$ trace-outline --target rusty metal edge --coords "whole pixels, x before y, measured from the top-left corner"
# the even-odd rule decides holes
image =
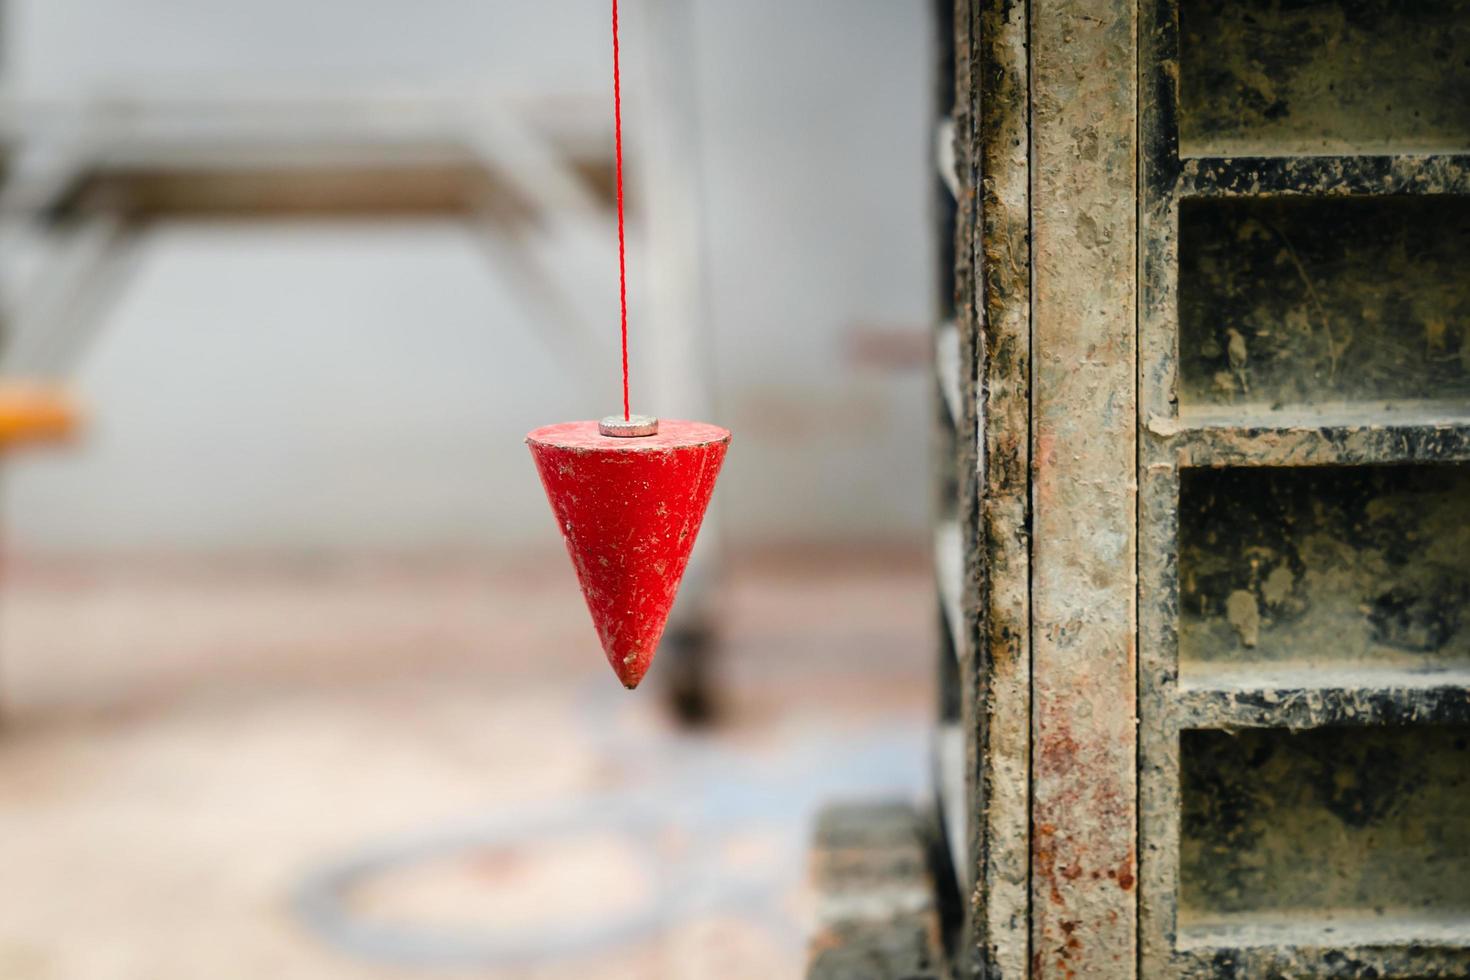
[[[974,888],[969,896],[967,942],[959,965],[966,975],[993,978],[1024,977],[1029,968],[1030,738],[1030,404],[1031,344],[1028,7],[1024,0],[963,0],[956,4],[956,156],[962,166],[957,278],[964,410],[961,433],[974,433],[973,452],[962,489],[965,553],[965,622],[974,655],[964,665],[968,795],[975,810],[970,830]]]

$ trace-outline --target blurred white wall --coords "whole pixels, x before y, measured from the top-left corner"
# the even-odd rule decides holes
[[[613,363],[568,364],[553,355],[534,316],[463,230],[450,222],[174,225],[151,234],[138,272],[74,376],[93,417],[83,445],[62,453],[20,457],[6,468],[5,533],[20,551],[164,549],[333,553],[383,549],[554,547],[551,524],[520,438],[535,424],[614,411],[618,384]],[[927,5],[911,0],[694,0],[710,264],[710,334],[718,419],[737,434],[719,495],[727,534],[746,544],[921,538],[926,510],[928,402],[922,371],[883,372],[849,363],[846,335],[855,322],[924,325],[930,310]],[[520,92],[606,93],[610,68],[605,4],[586,0],[415,0],[9,0],[4,53],[9,85],[28,96],[94,97],[122,79],[154,86],[261,78],[279,88],[298,78],[331,85],[490,85]],[[616,330],[616,271],[611,250],[604,275],[590,277],[585,289],[605,296],[610,344]],[[624,59],[639,59],[636,6],[628,0]],[[628,91],[628,126],[637,126],[640,97]]]

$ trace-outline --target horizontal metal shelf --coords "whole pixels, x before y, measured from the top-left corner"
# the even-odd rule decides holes
[[[957,723],[938,725],[933,746],[934,779],[939,803],[939,814],[952,866],[962,891],[968,893],[972,874],[968,852],[968,812],[965,773],[965,746],[963,728]]]
[[[1419,944],[1437,946],[1470,945],[1470,920],[1457,916],[1451,917],[1402,915],[1333,917],[1272,913],[1244,913],[1183,925],[1179,928],[1179,946],[1183,949],[1241,948],[1255,946],[1287,946],[1297,948],[1317,946],[1341,948],[1344,937],[1351,937],[1353,944],[1371,948],[1395,947]]]
[[[947,321],[937,328],[934,340],[935,370],[937,381],[952,423],[957,426],[962,418],[960,386],[960,350],[958,329],[953,321]]]
[[[956,520],[943,520],[935,526],[933,546],[937,587],[941,604],[957,658],[963,660],[965,639],[962,593],[963,571],[963,552],[960,526]]]
[[[935,125],[935,159],[940,178],[953,197],[958,200],[960,191],[955,150],[955,124],[952,116],[944,116]]]
[[[1175,719],[1178,729],[1288,728],[1293,730],[1368,725],[1396,726],[1470,723],[1470,668],[1424,672],[1378,668],[1339,671],[1304,668],[1293,670],[1239,672],[1237,678],[1222,672],[1207,678],[1181,679],[1175,698]]]
[[[1179,465],[1189,467],[1335,465],[1470,461],[1470,412],[1466,406],[1423,404],[1346,406],[1294,411],[1267,411],[1251,408],[1235,411],[1184,413],[1178,418],[1151,418],[1144,428]]]
[[[1250,197],[1269,195],[1335,195],[1470,194],[1470,154],[1430,154],[1416,155],[1237,157],[1203,157],[1182,160],[1176,192],[1179,196]]]
[[[1470,920],[1464,917],[1400,916],[1300,919],[1279,912],[1236,917],[1231,920],[1195,925],[1181,925],[1178,932],[1178,976],[1186,978],[1293,976],[1311,977],[1424,976],[1445,977],[1470,975]],[[1352,964],[1353,972],[1343,972],[1343,964]],[[1229,964],[1229,973],[1222,973],[1221,964]]]

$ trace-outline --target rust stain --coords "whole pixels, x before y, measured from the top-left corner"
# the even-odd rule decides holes
[[[1136,859],[1134,850],[1130,848],[1127,859],[1115,872],[1117,882],[1120,888],[1126,891],[1132,890],[1136,882],[1134,868]],[[1115,874],[1110,871],[1110,875]]]
[[[1059,905],[1063,903],[1063,898],[1057,884],[1054,872],[1055,856],[1053,841],[1055,834],[1055,827],[1051,824],[1040,824],[1034,828],[1033,845],[1033,864],[1035,874],[1041,879],[1050,883],[1050,898],[1053,903]]]

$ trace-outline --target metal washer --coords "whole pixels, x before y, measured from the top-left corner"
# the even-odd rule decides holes
[[[598,425],[599,433],[604,436],[624,438],[655,435],[658,431],[658,418],[651,416],[633,415],[627,419],[616,416],[608,416],[600,420]]]

